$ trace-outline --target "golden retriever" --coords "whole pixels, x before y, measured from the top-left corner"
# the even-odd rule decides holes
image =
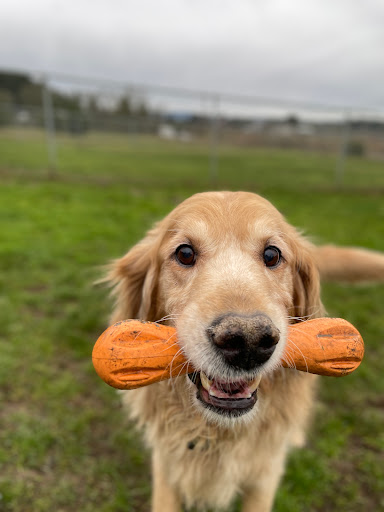
[[[316,248],[297,232],[268,201],[257,195],[245,192],[213,192],[194,195],[177,207],[122,258],[113,263],[107,279],[115,286],[116,306],[111,321],[133,318],[165,322],[176,327],[181,348],[187,358],[199,372],[133,391],[123,392],[123,401],[129,408],[130,414],[144,430],[147,443],[152,448],[153,474],[152,511],[157,512],[178,512],[182,506],[203,509],[226,509],[239,493],[243,498],[243,510],[247,512],[266,512],[271,510],[288,451],[293,446],[303,445],[317,377],[291,369],[283,369],[280,363],[287,337],[288,324],[325,315],[320,296],[319,271],[330,278],[382,278],[384,274],[384,258],[381,254],[328,247]],[[370,270],[362,270],[361,254],[369,264]]]

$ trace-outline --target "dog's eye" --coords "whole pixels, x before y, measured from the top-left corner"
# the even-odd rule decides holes
[[[184,244],[183,244],[176,249],[175,256],[177,261],[184,266],[193,266],[196,260],[196,254],[194,250],[190,245]]]
[[[272,246],[269,246],[264,249],[263,258],[265,265],[269,268],[274,268],[278,266],[281,260],[281,254],[280,250],[276,247]]]

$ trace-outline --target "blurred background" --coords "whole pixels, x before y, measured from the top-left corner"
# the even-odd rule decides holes
[[[118,396],[95,376],[90,359],[93,343],[107,324],[111,305],[106,288],[92,286],[109,260],[120,256],[144,235],[147,229],[182,200],[195,192],[214,189],[248,190],[263,194],[317,243],[363,246],[384,252],[384,69],[382,60],[384,7],[380,0],[356,2],[258,0],[228,1],[83,0],[77,3],[54,0],[16,1],[1,6],[0,27],[0,324],[0,511],[145,511],[149,508],[150,478],[148,454],[121,409]],[[368,346],[365,362],[356,374],[342,380],[322,379],[317,413],[306,450],[292,454],[276,503],[276,511],[384,511],[384,381],[381,362],[384,355],[384,285],[376,284],[353,287],[325,283],[322,296],[330,315],[346,317],[360,329]]]

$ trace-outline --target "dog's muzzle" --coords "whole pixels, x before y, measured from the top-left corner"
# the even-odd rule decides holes
[[[197,397],[204,406],[219,414],[234,417],[242,416],[253,408],[257,400],[257,392],[261,379],[259,374],[251,379],[244,379],[244,371],[255,373],[272,355],[280,338],[280,333],[268,316],[262,313],[258,313],[251,315],[243,315],[228,313],[216,319],[207,330],[207,335],[219,356],[225,364],[233,370],[239,370],[240,378],[231,381],[225,380],[219,376],[211,377],[207,375],[202,371],[190,375],[191,380],[197,387]]]

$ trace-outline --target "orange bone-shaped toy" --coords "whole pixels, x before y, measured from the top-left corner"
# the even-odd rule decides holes
[[[94,366],[99,376],[110,386],[120,389],[132,389],[195,371],[187,362],[177,341],[177,334],[175,328],[154,323],[135,320],[125,320],[110,326],[99,338],[94,347],[92,357]],[[287,345],[281,362],[284,367],[291,367],[301,371],[328,376],[342,376],[351,373],[359,366],[364,354],[364,345],[361,335],[353,325],[342,319],[318,318],[289,326]]]

